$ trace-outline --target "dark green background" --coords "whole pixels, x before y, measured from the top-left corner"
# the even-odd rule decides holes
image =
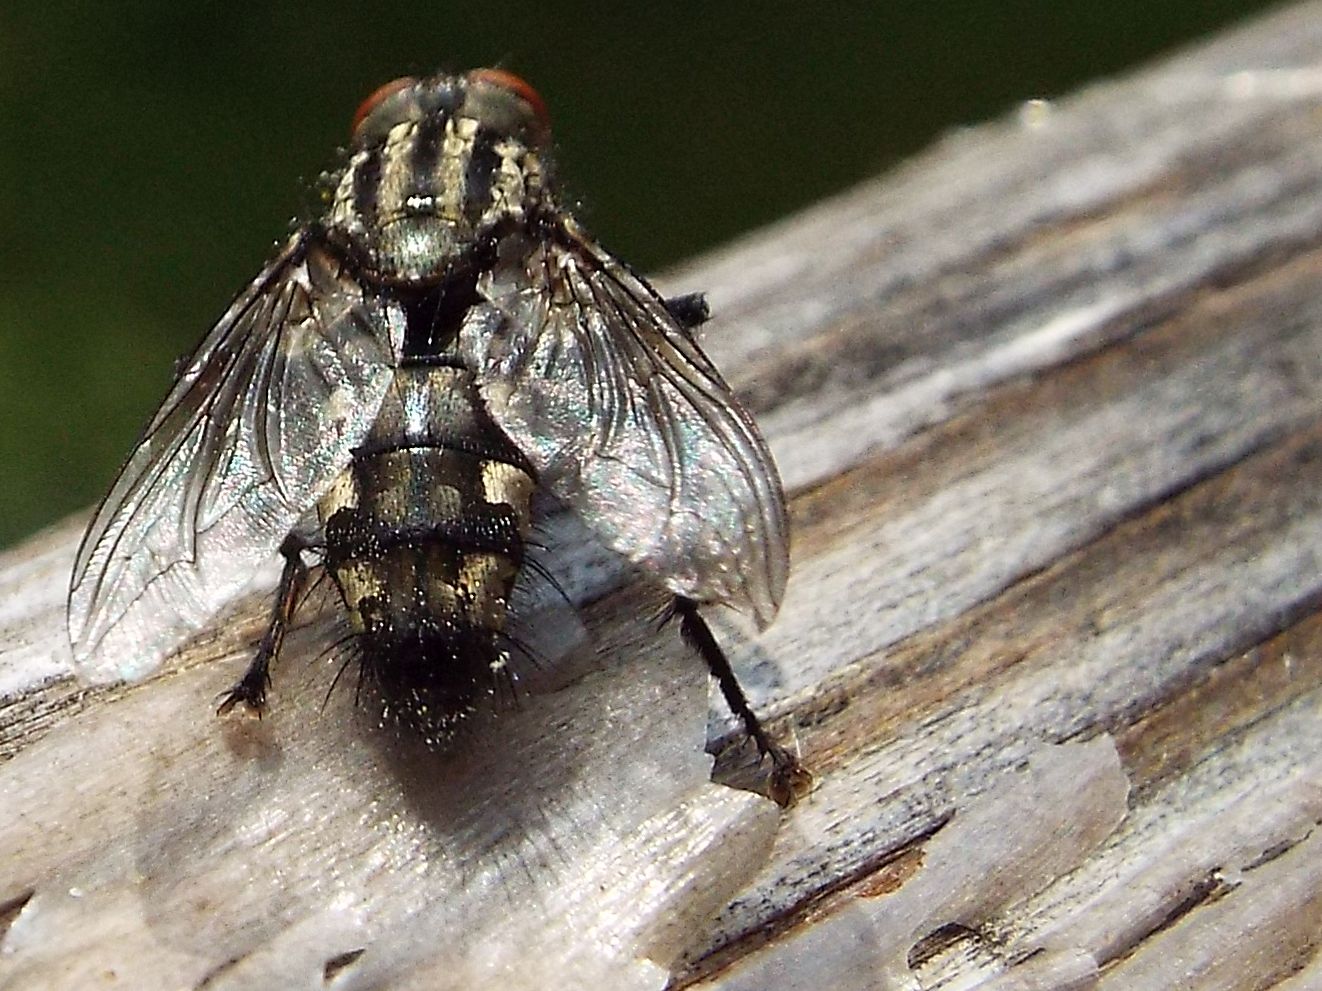
[[[403,3],[225,4],[49,0],[0,10],[0,465],[0,546],[98,498],[169,382],[173,360],[192,346],[306,207],[308,183],[330,160],[357,103],[378,84],[403,73],[500,63],[530,78],[551,106],[565,182],[593,231],[630,262],[649,271],[787,213],[884,168],[953,126],[987,119],[1030,97],[1059,95],[1268,6],[1252,0],[1060,0],[942,3],[407,4]]]

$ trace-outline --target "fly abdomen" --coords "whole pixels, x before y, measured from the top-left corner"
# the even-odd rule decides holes
[[[394,717],[417,725],[430,737],[446,732],[449,720],[469,709],[476,696],[499,689],[504,673],[504,631],[508,599],[522,564],[534,482],[520,457],[485,416],[470,371],[443,365],[401,366],[372,432],[319,505],[325,536],[325,560],[343,595],[366,675],[378,684]]]

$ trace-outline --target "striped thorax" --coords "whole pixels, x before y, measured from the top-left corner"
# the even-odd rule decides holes
[[[337,181],[325,222],[329,236],[344,240],[349,250],[383,282],[423,285],[443,278],[496,232],[524,221],[530,209],[548,205],[542,150],[548,139],[544,119],[500,79],[476,73],[460,78],[439,77],[426,86],[412,85],[397,93],[384,88],[357,127],[351,157]]]

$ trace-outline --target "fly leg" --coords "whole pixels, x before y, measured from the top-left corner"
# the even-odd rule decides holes
[[[309,546],[304,540],[292,534],[282,542],[279,550],[285,561],[269,625],[260,642],[257,652],[241,680],[225,693],[217,714],[224,714],[241,704],[259,716],[265,706],[267,689],[270,684],[269,665],[279,652],[297,603],[307,583],[308,570],[301,553]]]
[[[706,322],[711,315],[704,293],[691,293],[672,297],[663,301],[666,309],[672,318],[686,330],[692,331]]]
[[[698,610],[698,603],[691,599],[676,596],[673,609],[679,619],[682,638],[700,654],[718,683],[729,708],[742,722],[748,735],[754,740],[761,755],[770,758],[773,764],[769,790],[771,798],[783,807],[788,807],[811,789],[812,775],[794,755],[773,741],[753,711],[725,654]]]

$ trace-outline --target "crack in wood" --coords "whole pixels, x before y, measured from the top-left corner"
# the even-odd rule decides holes
[[[1298,846],[1308,841],[1313,835],[1317,826],[1322,826],[1322,819],[1315,822],[1313,827],[1297,838],[1288,838],[1263,850],[1259,856],[1245,863],[1242,868],[1243,872],[1247,873],[1265,866],[1285,855]]]
[[[366,948],[359,948],[338,954],[327,960],[323,967],[323,981],[326,985],[331,983],[344,971],[353,965],[366,952]]]
[[[966,952],[987,946],[987,939],[976,930],[958,923],[947,923],[920,938],[909,950],[906,958],[907,966],[921,979],[925,978],[921,972],[928,969],[938,958],[949,955],[961,948]],[[924,979],[924,984],[931,983]]]
[[[6,937],[11,927],[26,906],[35,895],[35,889],[31,888],[22,891],[17,895],[0,903],[0,949],[2,949]]]
[[[810,896],[771,917],[755,932],[707,951],[702,956],[687,961],[674,971],[666,991],[680,991],[697,982],[711,979],[731,963],[803,925],[828,916],[855,899],[880,897],[894,892],[922,866],[922,851],[954,818],[954,810],[948,810],[903,842],[881,852],[848,875],[828,880]]]
[[[1174,926],[1186,917],[1201,907],[1213,904],[1234,890],[1235,885],[1229,883],[1216,871],[1211,871],[1202,877],[1193,880],[1184,896],[1170,906],[1168,911],[1154,922],[1151,927],[1140,933],[1117,953],[1104,962],[1103,972],[1114,968],[1143,950],[1148,942]]]
[[[250,955],[245,953],[227,959],[207,971],[194,986],[194,991],[204,991],[208,988],[212,987],[220,980],[230,973]]]

